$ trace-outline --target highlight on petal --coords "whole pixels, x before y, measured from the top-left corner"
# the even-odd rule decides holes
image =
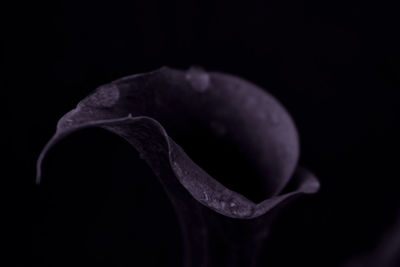
[[[153,72],[125,77],[98,88],[94,92],[79,103],[76,108],[66,114],[59,120],[55,134],[45,147],[39,157],[37,165],[37,183],[41,178],[41,164],[48,150],[58,141],[75,131],[89,127],[101,127],[114,133],[127,140],[141,155],[168,191],[173,191],[178,187],[182,187],[196,200],[205,206],[223,215],[234,218],[253,218],[263,215],[280,203],[299,194],[315,193],[319,187],[318,180],[309,172],[297,167],[299,148],[297,132],[290,116],[276,99],[250,82],[230,75],[216,72],[206,72],[200,68],[194,68],[184,71],[164,67]],[[233,190],[215,178],[193,160],[192,156],[181,147],[181,137],[191,136],[193,143],[202,143],[203,132],[210,132],[222,140],[229,140],[248,161],[257,174],[257,178],[263,193],[263,200],[257,204],[236,190]],[[249,183],[250,174],[239,174],[244,183]],[[290,183],[293,191],[286,193],[281,192]],[[207,147],[205,154],[214,154],[213,147]]]

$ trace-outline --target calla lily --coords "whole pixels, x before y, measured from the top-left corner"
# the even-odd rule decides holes
[[[274,208],[299,195],[315,193],[319,187],[319,182],[312,173],[298,166],[299,150],[298,135],[294,124],[288,113],[278,101],[264,90],[249,82],[231,75],[215,72],[207,72],[196,66],[185,71],[164,67],[153,72],[125,77],[98,88],[59,120],[56,132],[39,156],[37,170],[37,183],[41,181],[41,164],[48,150],[59,141],[75,131],[90,127],[100,127],[112,132],[125,139],[136,149],[151,168],[164,187],[175,209],[181,225],[184,242],[184,266],[251,266],[256,263],[257,254],[269,230],[270,213]],[[240,180],[244,184],[255,182],[260,192],[257,202],[254,197],[234,186],[230,187],[228,181],[233,172],[221,173],[214,177],[211,168],[207,169],[190,154],[190,142],[202,144],[202,138],[210,135],[221,141],[228,141],[246,160],[252,171],[248,173],[238,172],[233,179]],[[232,256],[222,258],[209,249],[210,238],[228,240],[223,242],[226,251],[221,254]],[[203,155],[218,153],[218,147],[204,147]],[[236,252],[228,252],[242,248],[241,252],[234,256]],[[219,158],[219,164],[230,159]]]

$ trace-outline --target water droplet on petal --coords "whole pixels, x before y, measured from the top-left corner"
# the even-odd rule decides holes
[[[175,162],[173,164],[173,168],[175,171],[178,177],[182,177],[182,170],[178,164],[179,163]]]
[[[190,83],[193,89],[199,92],[203,92],[207,90],[209,86],[210,78],[209,74],[201,68],[197,67],[191,67],[186,73],[186,77],[185,75],[186,80]]]

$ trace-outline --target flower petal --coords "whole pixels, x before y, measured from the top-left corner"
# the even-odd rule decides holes
[[[89,127],[102,127],[126,139],[142,156],[169,191],[175,191],[180,186],[186,189],[192,197],[204,205],[224,215],[235,218],[253,218],[264,214],[283,201],[302,193],[315,193],[320,185],[314,176],[304,171],[296,171],[293,181],[297,186],[293,192],[278,195],[287,184],[295,172],[299,153],[298,137],[295,127],[289,115],[276,99],[251,83],[230,75],[219,73],[208,73],[198,68],[192,68],[185,72],[165,67],[153,72],[125,77],[96,89],[94,93],[82,100],[75,109],[69,112],[59,120],[56,133],[39,156],[37,182],[40,182],[42,161],[47,152],[55,143],[74,131]],[[251,160],[256,168],[263,176],[262,183],[267,199],[257,205],[239,193],[227,188],[195,163],[172,138],[192,131],[193,121],[211,129],[215,133],[231,139],[244,155]],[[166,172],[174,175],[162,175]]]

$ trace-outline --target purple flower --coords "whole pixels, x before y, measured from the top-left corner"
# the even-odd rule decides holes
[[[100,87],[78,104],[76,108],[66,114],[59,120],[56,132],[41,153],[38,162],[37,183],[41,178],[41,163],[49,149],[60,140],[74,132],[87,127],[100,127],[110,131],[125,139],[137,150],[153,171],[163,185],[179,217],[185,242],[184,265],[189,266],[208,266],[213,257],[206,244],[207,235],[201,238],[195,238],[192,233],[213,233],[216,225],[221,225],[233,247],[244,247],[239,260],[233,258],[222,260],[226,266],[251,266],[256,263],[257,253],[269,229],[265,222],[269,216],[263,216],[285,201],[299,195],[314,193],[319,189],[319,183],[312,173],[298,166],[299,148],[297,131],[288,113],[276,99],[263,90],[245,80],[226,74],[214,72],[206,72],[199,68],[190,68],[187,72],[164,67],[153,72],[125,77]],[[219,148],[220,143],[228,143],[244,159],[230,163],[229,147],[223,154]],[[254,182],[257,184],[258,196],[251,196],[251,190],[241,189]],[[215,139],[213,145],[192,149],[197,144],[205,144],[210,136]],[[213,166],[224,166],[217,175],[213,177]],[[230,187],[230,178],[241,182],[242,187],[234,184]],[[192,152],[201,150],[202,160]],[[244,171],[239,171],[242,165],[250,166]],[[217,216],[210,209],[225,216]],[[240,234],[233,233],[240,229]],[[249,219],[244,221],[236,219]]]

